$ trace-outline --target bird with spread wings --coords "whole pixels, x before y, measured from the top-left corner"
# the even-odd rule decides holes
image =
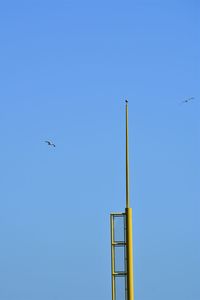
[[[54,143],[48,140],[44,142],[47,143],[49,146],[56,147]]]

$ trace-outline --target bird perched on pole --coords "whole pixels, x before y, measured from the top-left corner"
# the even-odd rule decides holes
[[[48,140],[44,142],[47,143],[49,146],[56,147],[54,143]]]

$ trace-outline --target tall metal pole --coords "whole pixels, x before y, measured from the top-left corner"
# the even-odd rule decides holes
[[[129,208],[130,204],[129,193],[129,151],[128,134],[128,102],[126,99],[126,208]]]
[[[129,163],[128,134],[128,102],[126,99],[126,211],[126,236],[127,266],[127,300],[134,300],[134,292],[133,271],[133,240],[132,221],[132,208],[130,208],[129,181]]]

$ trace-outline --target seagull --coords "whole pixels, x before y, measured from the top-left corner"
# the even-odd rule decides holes
[[[181,102],[182,104],[187,103],[195,99],[194,97],[190,97],[186,99]]]
[[[46,143],[50,146],[56,147],[55,144],[50,141],[49,142],[48,140],[44,142]]]

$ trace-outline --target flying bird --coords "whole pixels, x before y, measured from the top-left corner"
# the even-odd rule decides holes
[[[195,99],[194,97],[190,97],[186,99],[181,102],[182,104],[187,103]]]
[[[56,147],[55,144],[48,140],[44,142],[46,143],[50,146]]]

